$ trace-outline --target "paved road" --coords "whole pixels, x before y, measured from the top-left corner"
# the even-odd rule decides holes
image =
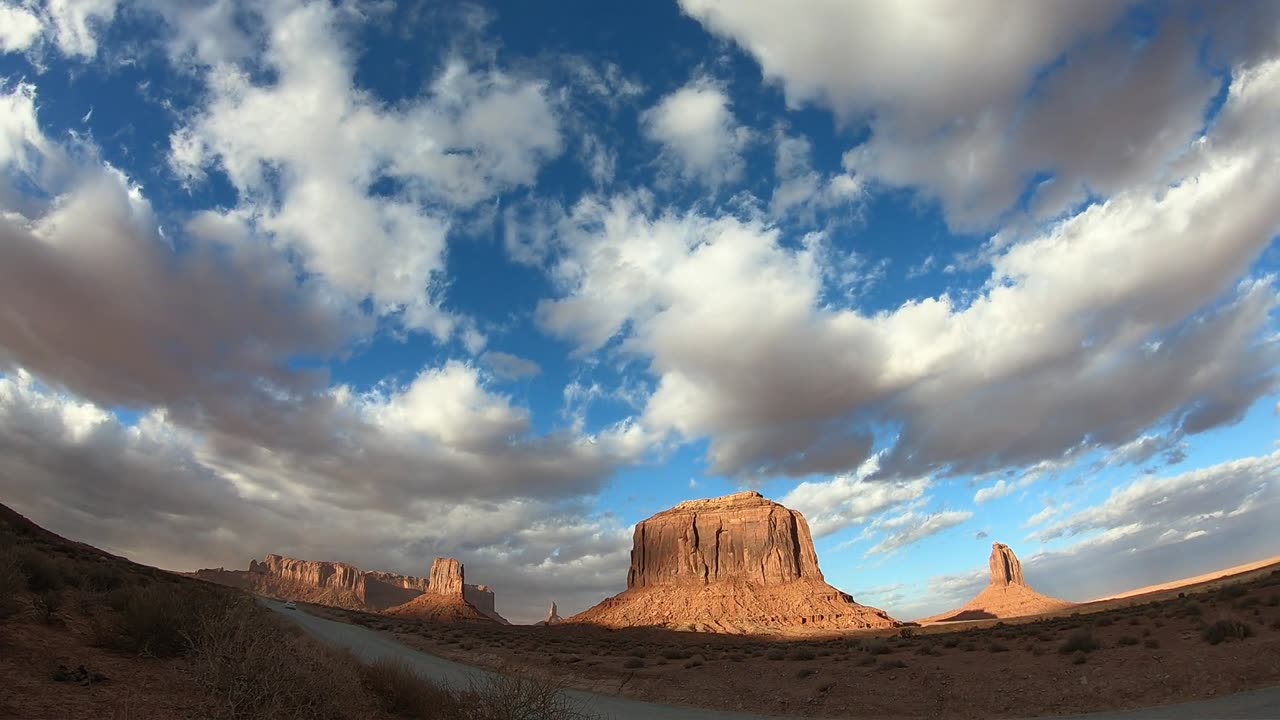
[[[493,676],[490,672],[426,654],[408,647],[381,633],[359,626],[316,617],[301,610],[287,612],[279,602],[263,599],[263,604],[296,622],[316,638],[331,645],[349,648],[364,660],[369,661],[388,656],[402,659],[430,678],[447,684],[464,685]],[[1210,718],[1221,720],[1280,720],[1280,687],[1228,696],[1204,701],[1122,712],[1109,712],[1070,716],[1069,720],[1199,720]],[[567,690],[565,694],[582,704],[583,708],[613,720],[784,720],[779,717],[653,704],[614,696]]]

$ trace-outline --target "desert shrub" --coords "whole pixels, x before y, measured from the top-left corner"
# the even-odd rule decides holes
[[[816,687],[817,692],[821,693],[825,693],[831,690],[834,686],[834,682],[826,682]]]
[[[645,664],[644,660],[638,657],[632,657],[627,659],[623,663],[623,667],[629,669],[634,669],[643,668]]]
[[[863,645],[863,649],[872,655],[882,655],[891,653],[892,649],[883,640],[876,640],[868,641]]]
[[[860,660],[857,664],[860,666],[870,666],[875,665],[878,661],[874,656],[868,655]]]
[[[1104,627],[1113,625],[1114,620],[1111,616],[1103,616],[1098,619],[1096,625]]]
[[[967,641],[960,645],[960,649],[965,652],[971,652],[976,651],[977,647],[975,643],[971,641]]]
[[[1139,643],[1138,639],[1131,636],[1121,636],[1117,641],[1117,646],[1131,646],[1136,645]]]
[[[1188,603],[1183,609],[1182,615],[1186,617],[1197,617],[1203,615],[1203,608],[1197,603]]]
[[[817,670],[814,668],[801,668],[795,675],[796,678],[802,680],[807,678],[817,673]]]
[[[940,654],[940,653],[933,644],[922,644],[915,651],[915,655],[926,656],[935,656]]]
[[[633,649],[628,652],[629,656],[637,658],[645,658],[648,654],[642,649],[636,648],[638,649]]]
[[[16,614],[19,607],[17,599],[19,594],[26,588],[26,578],[22,571],[16,552],[11,546],[0,547],[0,620]]]
[[[268,615],[250,601],[237,599],[218,606],[205,608],[192,632],[193,662],[197,679],[216,702],[219,716],[228,719],[332,720],[361,716],[367,696],[363,691],[359,663],[351,654],[335,651],[309,638],[283,632],[282,620]]]
[[[774,648],[776,649],[769,650],[766,656],[768,660],[775,661],[780,661],[786,659],[786,653],[782,649]]]
[[[195,624],[201,620],[203,593],[188,590],[184,593],[169,586],[156,585],[143,588],[129,588],[116,620],[115,649],[158,657],[176,656],[191,648],[191,633]]]
[[[1244,622],[1226,619],[1217,621],[1206,627],[1202,632],[1202,638],[1211,645],[1216,645],[1226,640],[1242,640],[1252,635],[1252,628]]]
[[[1230,585],[1221,589],[1220,596],[1225,599],[1234,599],[1242,597],[1247,594],[1248,590],[1244,585]]]
[[[1082,650],[1076,650],[1072,656],[1072,663],[1078,665],[1086,663],[1088,658],[1086,652]]]
[[[1266,605],[1270,607],[1275,607],[1280,605],[1280,595],[1276,595],[1272,594],[1266,601]]]
[[[52,590],[60,590],[65,584],[61,566],[57,560],[41,552],[29,549],[18,553],[17,560],[21,571],[25,578],[26,587],[32,592],[41,593]]]
[[[1005,645],[997,642],[993,642],[988,645],[988,652],[995,653],[1006,652],[1010,649]]]
[[[462,716],[464,708],[460,707],[458,698],[447,690],[428,680],[400,658],[379,658],[367,666],[362,666],[359,673],[364,685],[383,711],[406,718],[429,718],[447,716]]]
[[[804,661],[816,659],[816,654],[812,649],[806,648],[794,648],[789,654],[788,658],[791,660]]]
[[[1143,643],[1145,648],[1152,649],[1158,649],[1160,645],[1159,641],[1153,638],[1148,638]]]
[[[739,653],[732,653],[727,656],[730,661],[735,662],[743,662],[746,658],[745,654]]]
[[[61,591],[53,590],[47,590],[35,595],[32,599],[32,610],[37,621],[46,625],[54,623],[57,613],[63,605]]]
[[[1099,649],[1100,645],[1093,635],[1086,630],[1081,630],[1076,632],[1069,636],[1059,648],[1059,652],[1063,654],[1069,654],[1078,652],[1083,653],[1087,653]]]
[[[1271,624],[1270,627],[1275,630],[1280,630],[1280,618],[1276,618]]]
[[[704,661],[699,657],[694,657],[684,664],[684,667],[687,669],[702,666]]]
[[[468,714],[461,716],[471,720],[582,720],[593,717],[576,701],[571,699],[562,692],[564,685],[553,680],[523,676],[505,676],[492,676],[477,682],[464,695],[464,699],[469,703]]]
[[[1129,620],[1128,624],[1132,626],[1137,626],[1141,624],[1141,620],[1137,617],[1134,617]]]
[[[689,650],[672,648],[662,651],[661,656],[669,660],[692,658],[693,653]]]
[[[876,669],[879,671],[886,671],[906,668],[907,664],[903,661],[899,659],[887,659],[880,662]]]
[[[949,648],[954,648],[958,645],[960,641],[958,637],[954,636],[951,636],[944,639],[943,642],[944,647]]]

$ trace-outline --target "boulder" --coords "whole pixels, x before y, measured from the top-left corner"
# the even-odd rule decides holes
[[[744,492],[718,498],[685,502],[636,524],[626,591],[566,621],[615,628],[641,626],[734,633],[818,631],[836,629],[890,628],[900,624],[882,611],[858,604],[848,595],[827,584],[819,568],[809,528],[802,514],[762,497],[758,492]]]

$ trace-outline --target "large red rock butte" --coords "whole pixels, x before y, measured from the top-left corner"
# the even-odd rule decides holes
[[[922,623],[949,622],[1014,617],[1047,613],[1070,607],[1073,603],[1045,596],[1031,589],[1026,583],[1021,564],[1011,548],[1001,543],[993,543],[989,564],[990,577],[988,586],[972,600],[959,608],[922,620]]]
[[[751,491],[718,498],[685,502],[636,524],[626,591],[566,621],[610,627],[651,627],[731,633],[784,633],[794,631],[883,628],[900,625],[883,611],[858,604],[848,595],[827,584],[818,565],[809,527],[802,515]]]
[[[348,563],[296,559],[269,553],[262,561],[251,560],[248,570],[203,569],[195,572],[195,576],[212,582],[244,588],[267,596],[361,611],[388,612],[411,603],[425,595],[454,598],[467,608],[452,608],[436,599],[419,604],[419,609],[432,616],[442,614],[449,619],[489,620],[509,624],[496,610],[494,593],[488,586],[465,584],[461,562],[448,558],[436,558],[429,578],[402,575],[379,571],[365,571]],[[433,586],[438,584],[439,590],[433,592]]]

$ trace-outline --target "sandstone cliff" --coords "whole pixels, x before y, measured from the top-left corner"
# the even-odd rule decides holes
[[[239,587],[272,597],[357,610],[379,612],[402,606],[427,593],[431,587],[432,579],[378,571],[365,571],[346,563],[300,560],[269,553],[262,561],[251,560],[248,570],[203,569],[195,572],[195,576],[212,582]],[[444,593],[469,603],[479,613],[497,622],[509,624],[495,609],[494,592],[487,586],[467,585],[463,582],[462,565],[456,559],[437,559],[440,574],[439,583]],[[432,577],[437,574],[434,563]]]
[[[827,584],[819,568],[809,528],[802,515],[751,491],[713,499],[686,502],[639,523],[634,531],[627,590],[574,617],[567,622],[617,627],[644,626],[737,633],[894,627],[899,624],[882,611],[855,603],[852,598]]]
[[[923,623],[929,623],[1014,617],[1047,613],[1070,607],[1073,603],[1045,596],[1031,589],[1026,583],[1021,564],[1011,548],[1001,543],[993,543],[989,564],[989,585],[972,600],[959,608],[922,620]]]

